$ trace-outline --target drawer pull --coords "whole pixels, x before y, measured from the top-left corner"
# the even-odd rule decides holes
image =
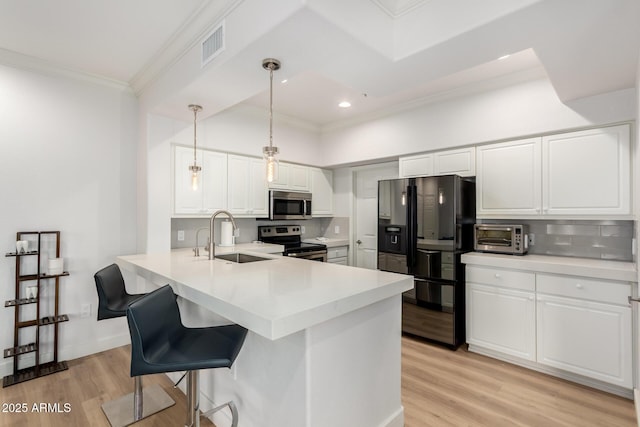
[[[583,289],[583,285],[579,283],[577,285],[576,283],[576,288],[579,289]]]

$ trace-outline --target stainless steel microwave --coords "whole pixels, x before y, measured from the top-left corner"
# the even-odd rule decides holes
[[[475,251],[522,255],[526,254],[528,250],[528,228],[526,225],[502,224],[476,224],[474,228],[474,247]]]
[[[274,220],[308,219],[312,219],[312,193],[271,190],[269,194],[269,219]]]

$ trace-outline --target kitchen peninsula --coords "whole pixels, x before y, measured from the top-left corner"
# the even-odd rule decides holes
[[[201,376],[201,408],[206,411],[214,402],[236,401],[240,415],[240,426],[309,426],[402,426],[404,422],[400,391],[401,363],[401,293],[414,287],[410,276],[285,257],[267,253],[278,251],[270,245],[257,245],[217,252],[216,256],[234,251],[263,258],[255,262],[237,263],[218,258],[210,261],[206,256],[195,257],[186,249],[156,254],[143,254],[118,257],[117,262],[123,270],[131,271],[144,281],[145,290],[150,291],[168,283],[179,296],[183,322],[188,326],[201,326],[234,322],[250,330],[243,348],[232,369],[203,372]],[[227,426],[226,414],[217,414],[213,421]]]

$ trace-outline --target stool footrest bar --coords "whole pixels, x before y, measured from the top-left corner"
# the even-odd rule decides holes
[[[233,401],[229,401],[201,414],[202,417],[208,417],[214,413],[228,406],[232,414],[232,422],[231,427],[237,427],[238,419],[238,411],[236,406]]]

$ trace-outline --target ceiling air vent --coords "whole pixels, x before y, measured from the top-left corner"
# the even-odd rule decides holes
[[[219,26],[214,29],[203,41],[201,46],[202,58],[202,67],[203,67],[212,60],[220,53],[224,50],[225,46],[224,39],[224,21]]]

